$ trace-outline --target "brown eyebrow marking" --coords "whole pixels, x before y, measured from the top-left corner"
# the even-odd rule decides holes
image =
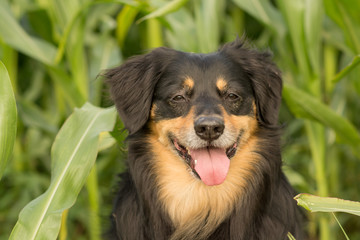
[[[192,89],[194,86],[194,80],[192,78],[188,77],[187,76],[183,84],[185,88]]]
[[[227,87],[227,83],[224,79],[223,77],[218,77],[216,84],[217,88],[222,92],[223,92],[225,91]]]

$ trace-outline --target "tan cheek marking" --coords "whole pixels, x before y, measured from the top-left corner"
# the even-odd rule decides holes
[[[243,131],[240,141],[242,143],[247,141],[255,132],[258,126],[258,123],[254,114],[251,116],[247,115],[239,116],[228,114],[225,109],[221,106],[222,114],[223,112],[225,126],[233,131],[236,131],[238,136],[240,133],[240,131]],[[255,104],[253,104],[254,112],[256,112],[256,109]]]
[[[150,119],[154,119],[156,115],[155,112],[157,108],[157,107],[154,103],[151,108],[150,115]]]
[[[217,80],[216,85],[218,89],[222,92],[223,92],[225,91],[227,86],[227,82],[225,81],[223,77],[219,77]]]
[[[240,135],[240,133],[241,129],[243,132],[241,136],[240,143],[242,143],[246,141],[253,135],[257,128],[258,127],[256,118],[248,116],[232,116],[228,118],[230,119],[229,120],[236,130],[237,129]]]
[[[255,118],[257,114],[257,110],[255,101],[252,102],[253,110],[253,115]]]
[[[171,133],[177,137],[180,136],[182,131],[193,128],[193,114],[194,110],[193,107],[185,117],[180,117],[172,119],[163,120],[157,121],[158,122],[153,121],[150,123],[150,127],[153,133],[158,139],[161,143],[165,145],[169,144],[168,137],[169,133]]]

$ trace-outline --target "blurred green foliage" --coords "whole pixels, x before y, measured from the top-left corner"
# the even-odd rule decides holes
[[[97,106],[106,107],[111,104],[101,78],[96,78],[102,70],[117,65],[130,56],[145,53],[155,47],[163,45],[184,51],[197,52],[213,52],[222,44],[245,34],[251,45],[263,50],[270,49],[274,54],[274,59],[282,71],[285,84],[280,120],[285,126],[283,132],[283,151],[284,169],[290,181],[297,190],[322,196],[334,196],[345,199],[359,200],[360,144],[359,138],[360,86],[360,67],[359,63],[360,45],[360,1],[356,0],[300,0],[296,1],[278,0],[223,0],[171,0],[133,0],[1,0],[0,5],[0,59],[5,65],[9,74],[16,101],[18,114],[17,132],[12,157],[8,162],[0,184],[0,239],[7,239],[18,218],[20,210],[33,199],[45,192],[50,183],[50,148],[59,129],[75,107],[80,107],[87,101]],[[80,193],[75,205],[63,216],[59,239],[97,239],[106,227],[117,174],[123,170],[124,145],[120,145],[102,151],[84,189]],[[334,218],[327,214],[310,214],[308,229],[309,237],[323,239],[342,239],[343,235]],[[345,214],[336,214],[349,239],[360,239],[360,220],[354,216]],[[122,124],[118,122],[113,136],[121,143],[126,134],[120,131]]]

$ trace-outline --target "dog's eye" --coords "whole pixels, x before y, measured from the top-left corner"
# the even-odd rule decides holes
[[[187,99],[183,96],[181,95],[178,95],[174,96],[171,100],[174,102],[185,102],[186,100]]]
[[[234,93],[230,93],[226,95],[225,99],[229,101],[237,101],[241,100],[241,97]]]

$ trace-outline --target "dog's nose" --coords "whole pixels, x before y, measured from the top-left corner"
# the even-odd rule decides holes
[[[211,141],[216,139],[220,137],[223,132],[225,127],[223,119],[222,119],[218,117],[199,117],[199,118],[195,120],[194,125],[195,131],[198,136],[202,139],[207,141]]]

